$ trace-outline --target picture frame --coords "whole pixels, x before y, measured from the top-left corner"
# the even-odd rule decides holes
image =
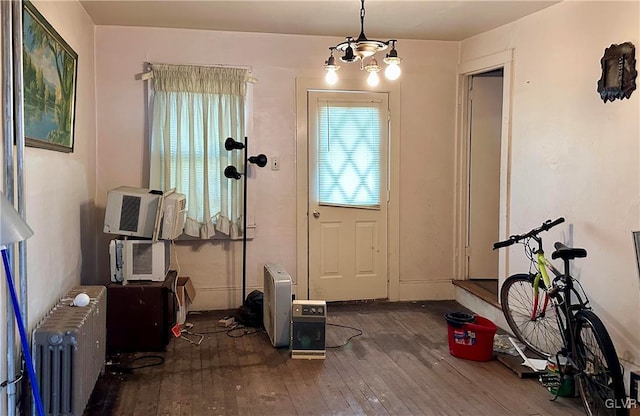
[[[25,0],[23,7],[23,80],[24,126],[25,142],[27,146],[47,149],[69,153],[74,152],[74,129],[78,55],[38,11],[31,2]]]
[[[598,91],[604,103],[618,99],[629,98],[631,94],[636,88],[636,79],[637,75],[635,53],[635,46],[630,42],[626,42],[621,44],[613,44],[609,47],[605,49],[601,62],[602,75],[598,83]]]

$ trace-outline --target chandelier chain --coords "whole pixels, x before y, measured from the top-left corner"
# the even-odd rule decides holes
[[[364,33],[364,21],[365,15],[364,0],[361,0],[360,18],[361,22],[361,35],[365,34]]]

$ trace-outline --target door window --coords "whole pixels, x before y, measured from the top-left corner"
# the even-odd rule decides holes
[[[342,101],[318,100],[317,105],[317,197],[320,205],[341,206],[375,209],[380,209],[380,162],[383,121],[382,101]]]

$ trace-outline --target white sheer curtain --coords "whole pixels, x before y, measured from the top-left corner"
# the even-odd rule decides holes
[[[242,222],[242,181],[228,180],[223,173],[226,166],[233,165],[241,169],[242,151],[226,151],[223,144],[228,136],[244,143],[245,131],[245,100],[249,73],[248,69],[178,65],[153,64],[153,86],[150,171],[150,188],[165,190],[173,188],[187,196],[187,215],[184,232],[191,237],[211,238],[216,230],[233,237],[239,235]]]

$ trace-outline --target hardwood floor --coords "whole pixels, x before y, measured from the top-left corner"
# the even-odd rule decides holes
[[[199,346],[180,338],[172,339],[164,353],[140,353],[115,357],[121,367],[141,367],[164,360],[163,364],[125,371],[110,365],[98,382],[85,415],[420,415],[584,415],[579,399],[559,398],[553,403],[551,394],[534,379],[521,379],[498,361],[478,362],[455,358],[449,354],[445,313],[466,310],[454,301],[435,302],[383,303],[373,302],[329,304],[327,323],[356,327],[364,332],[343,347],[327,349],[326,360],[290,360],[288,348],[273,349],[265,332],[257,332],[232,339],[217,326],[217,320],[230,312],[224,311],[190,314],[188,321],[194,325],[189,331],[205,335]],[[327,347],[340,345],[358,331],[329,325],[326,329]],[[231,335],[240,336],[244,331],[236,329]],[[195,343],[201,337],[188,335]]]

